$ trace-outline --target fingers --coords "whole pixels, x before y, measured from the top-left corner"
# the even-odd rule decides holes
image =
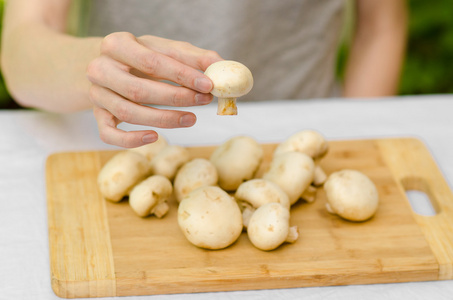
[[[166,55],[150,49],[139,43],[137,39],[132,34],[124,33],[118,33],[110,35],[105,38],[101,46],[101,53],[111,57],[116,60],[121,62],[126,65],[136,69],[152,77],[171,81],[202,93],[209,93],[213,88],[212,83],[206,76],[194,68],[170,57]]]
[[[176,106],[177,107],[198,105],[202,105],[210,103],[214,97],[210,94],[200,93],[184,87],[171,85],[166,83],[146,79],[138,77],[126,71],[127,67],[106,56],[102,56],[95,61],[91,66],[92,70],[88,72],[90,81],[97,85],[107,87],[125,98],[137,103]]]
[[[189,127],[195,124],[196,118],[193,113],[181,111],[158,109],[145,104],[165,105],[178,107],[208,104],[212,101],[213,97],[210,93],[213,87],[212,81],[199,70],[204,71],[210,64],[223,59],[215,52],[198,48],[188,43],[180,42],[149,36],[138,38],[128,33],[113,33],[103,39],[101,46],[101,55],[89,64],[87,70],[87,77],[92,84],[89,96],[94,106],[93,110],[98,124],[101,139],[105,142],[123,147],[135,147],[155,141],[158,134],[152,130],[147,130],[126,132],[117,128],[118,123],[125,122],[133,124],[163,128],[170,128]],[[178,85],[169,84],[158,80],[170,81]]]
[[[119,122],[111,113],[104,109],[96,106],[93,109],[94,115],[98,123],[98,128],[100,137],[103,142],[125,148],[133,148],[141,146],[150,143],[154,142],[158,139],[158,135],[154,130],[134,131],[128,132],[121,130],[116,127]]]
[[[176,41],[154,36],[144,36],[137,38],[137,41],[146,47],[168,56],[180,62],[182,62],[196,69],[205,71],[208,66],[218,61],[223,60],[217,52],[210,50],[199,48],[189,43],[180,41]]]
[[[115,118],[121,122],[125,122],[133,124],[163,128],[172,128],[189,127],[194,125],[196,121],[196,117],[193,113],[182,111],[158,109],[151,107],[142,105],[129,101],[126,99],[106,88],[97,85],[93,85],[90,90],[90,98],[95,106],[103,108],[112,114]],[[116,124],[108,123],[110,127],[118,125]]]

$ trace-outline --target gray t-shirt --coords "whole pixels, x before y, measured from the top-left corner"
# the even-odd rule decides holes
[[[128,31],[138,36],[147,34],[189,42],[196,46],[217,51],[223,58],[240,61],[251,69],[254,78],[254,87],[248,95],[241,98],[241,101],[250,100],[323,98],[335,95],[338,91],[335,72],[337,50],[341,33],[345,0],[211,0],[92,0],[90,4],[86,27],[88,35],[103,36],[115,31]]]

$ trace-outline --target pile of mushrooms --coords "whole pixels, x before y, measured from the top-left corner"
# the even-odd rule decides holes
[[[146,217],[152,215],[161,218],[167,214],[169,207],[167,202],[173,194],[173,186],[172,181],[180,167],[189,160],[189,153],[187,149],[183,147],[174,145],[169,145],[167,141],[164,137],[160,136],[156,142],[135,148],[121,151],[116,154],[103,166],[98,175],[97,181],[101,195],[107,200],[114,202],[119,202],[127,197],[131,208],[139,217]]]
[[[131,209],[140,217],[155,216],[162,219],[169,210],[168,200],[174,199],[178,205],[177,221],[182,233],[190,243],[198,247],[208,249],[223,249],[235,243],[243,231],[246,233],[251,243],[257,248],[264,251],[276,249],[284,243],[295,243],[299,236],[298,225],[291,225],[291,207],[300,201],[313,202],[316,198],[317,190],[323,186],[327,198],[326,209],[346,220],[355,221],[366,221],[376,213],[379,201],[377,190],[373,182],[364,174],[356,170],[339,170],[327,176],[319,163],[328,151],[328,142],[319,132],[312,130],[302,130],[289,137],[275,148],[268,166],[259,178],[255,176],[262,164],[264,152],[262,146],[250,136],[236,136],[229,139],[214,149],[209,158],[191,157],[187,148],[170,144],[161,136],[157,142],[137,148],[121,151],[110,159],[102,168],[98,176],[99,190],[105,199],[116,203],[128,197]]]

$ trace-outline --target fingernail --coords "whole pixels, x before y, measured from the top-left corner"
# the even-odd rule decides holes
[[[195,84],[195,88],[201,92],[206,92],[206,93],[211,91],[213,86],[212,87],[212,83],[209,79],[203,78],[196,78],[194,84]]]
[[[189,127],[194,125],[196,121],[196,117],[195,116],[190,114],[186,114],[181,117],[180,118],[179,122],[182,127]]]
[[[157,141],[158,137],[156,134],[148,134],[142,137],[142,142],[147,144],[152,143],[156,141]]]
[[[197,104],[201,105],[208,104],[212,101],[213,97],[211,94],[202,94],[200,93],[195,95],[195,100]]]

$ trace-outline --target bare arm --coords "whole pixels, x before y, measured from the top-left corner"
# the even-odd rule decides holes
[[[353,42],[346,69],[344,88],[344,97],[375,97],[395,95],[397,92],[402,65],[404,58],[406,40],[407,10],[405,0],[356,0],[356,27]]]
[[[68,112],[92,107],[88,97],[88,92],[90,84],[85,75],[85,70],[88,63],[98,55],[101,38],[85,39],[78,39],[64,34],[66,25],[66,20],[71,0],[15,0],[6,2],[2,49],[2,68],[9,89],[16,101],[24,106],[33,107],[56,112]]]
[[[204,70],[212,63],[221,59],[217,53],[195,47],[189,44],[150,36],[136,37],[129,33],[115,33],[106,37],[78,38],[65,34],[66,21],[71,0],[16,0],[8,1],[5,10],[2,57],[2,70],[8,87],[16,101],[25,106],[57,112],[69,112],[92,108],[97,121],[101,139],[107,143],[125,147],[135,147],[157,140],[157,133],[151,130],[125,132],[118,129],[117,125],[122,122],[155,127],[172,128],[192,126],[197,119],[193,113],[174,110],[165,110],[143,105],[150,104],[177,106],[187,106],[207,104],[213,100],[209,93],[212,88],[212,82],[198,70]],[[163,83],[161,79],[177,83],[179,86]]]

